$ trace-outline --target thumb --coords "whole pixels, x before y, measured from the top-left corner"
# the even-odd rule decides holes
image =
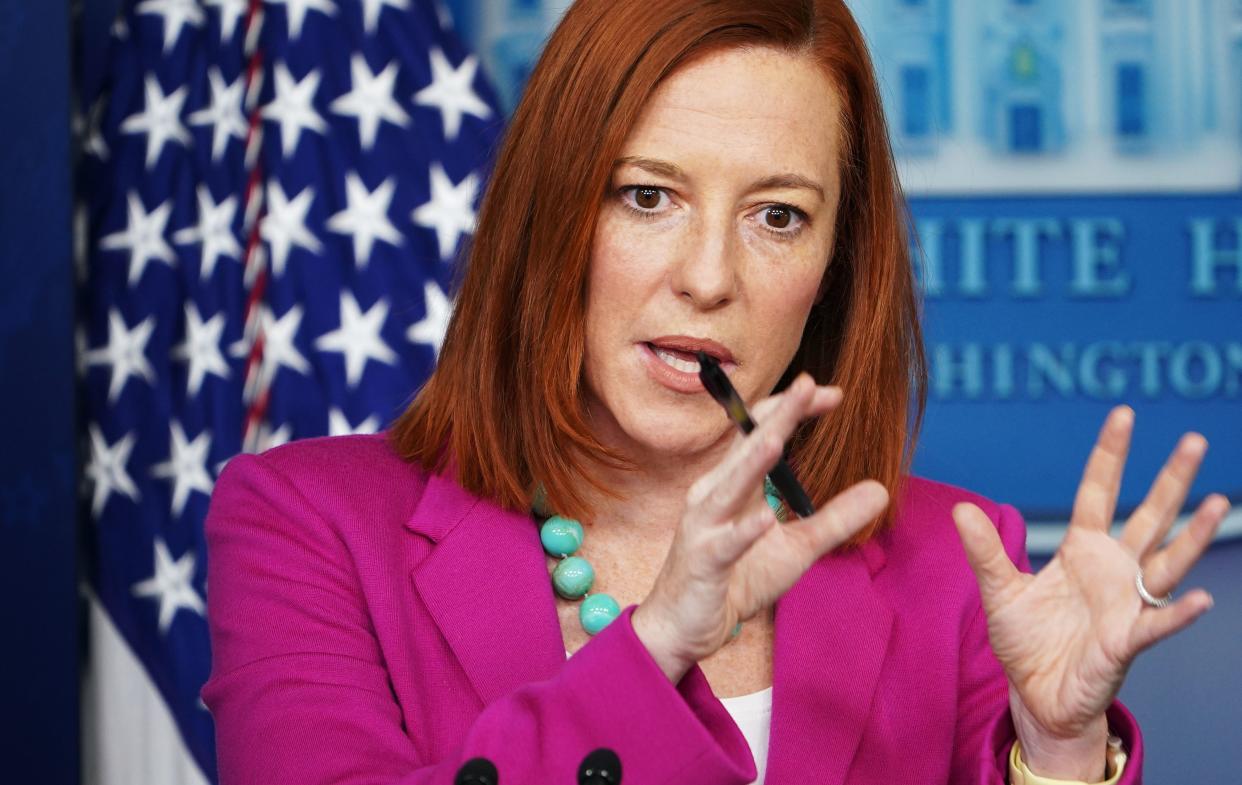
[[[969,563],[979,584],[985,610],[994,607],[994,603],[1005,588],[1021,575],[1005,552],[995,525],[975,504],[959,503],[953,509],[952,514]]]

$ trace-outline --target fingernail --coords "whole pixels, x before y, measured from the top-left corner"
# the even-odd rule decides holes
[[[1191,432],[1184,437],[1185,443],[1185,449],[1193,456],[1201,456],[1206,452],[1208,445],[1207,440],[1200,434]]]

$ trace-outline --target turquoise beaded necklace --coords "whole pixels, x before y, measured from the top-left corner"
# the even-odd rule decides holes
[[[595,578],[594,568],[584,557],[574,555],[582,546],[584,539],[584,529],[579,521],[555,514],[548,514],[543,508],[543,494],[541,486],[536,492],[532,512],[537,519],[543,519],[539,527],[541,544],[546,554],[560,559],[551,576],[555,593],[567,600],[583,600],[579,610],[579,620],[586,632],[593,636],[610,624],[620,613],[620,606],[612,596],[603,592],[589,593]],[[786,516],[779,493],[769,479],[765,477],[764,492],[766,501],[782,522]],[[733,630],[734,638],[740,633],[741,625],[740,621]]]

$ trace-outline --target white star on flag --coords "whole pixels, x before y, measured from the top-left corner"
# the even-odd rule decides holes
[[[269,450],[287,443],[291,440],[292,436],[291,426],[288,422],[283,424],[274,431],[270,424],[265,422],[259,430],[258,445],[259,452]]]
[[[331,16],[336,14],[337,8],[330,0],[266,0],[270,4],[280,4],[286,6],[289,34],[291,38],[296,39],[300,37],[304,21],[308,10],[315,10]]]
[[[204,5],[219,8],[221,24],[221,43],[227,43],[232,39],[238,20],[246,13],[248,0],[203,0]]]
[[[314,97],[320,83],[321,75],[318,69],[313,69],[299,81],[295,81],[286,64],[282,62],[275,65],[275,98],[261,109],[261,117],[279,123],[281,134],[282,157],[288,158],[293,155],[299,142],[302,130],[310,130],[323,134],[327,128],[326,123],[313,107]]]
[[[456,70],[452,67],[440,48],[433,48],[429,51],[433,82],[413,96],[418,105],[437,107],[441,112],[445,137],[450,140],[455,140],[460,130],[463,114],[469,114],[482,119],[491,117],[491,108],[474,92],[472,84],[477,70],[478,60],[472,55],[467,57]]]
[[[155,316],[149,316],[132,329],[128,329],[119,310],[112,308],[109,312],[109,334],[107,345],[89,351],[86,358],[88,365],[111,365],[111,374],[108,397],[109,404],[116,401],[130,376],[136,376],[154,384],[155,374],[145,355],[146,347],[155,326]]]
[[[342,290],[340,298],[340,325],[338,329],[324,334],[316,340],[315,346],[319,351],[343,353],[346,367],[346,379],[348,386],[355,387],[361,379],[366,364],[369,358],[392,366],[398,359],[396,353],[384,342],[380,334],[389,309],[388,302],[381,297],[364,315],[352,294]]]
[[[86,477],[93,482],[92,515],[97,518],[105,506],[110,495],[115,491],[136,502],[140,499],[140,493],[126,469],[136,438],[133,432],[128,433],[112,445],[108,445],[98,425],[92,423],[89,428],[91,458],[85,470]]]
[[[372,415],[355,427],[351,426],[347,418],[340,409],[334,407],[329,410],[328,427],[328,435],[332,436],[358,434],[373,434],[378,432],[379,426],[378,416]]]
[[[305,375],[310,372],[310,365],[296,347],[294,341],[304,314],[302,305],[293,305],[278,321],[266,305],[261,307],[259,317],[263,339],[263,351],[258,377],[258,385],[263,388],[269,387],[281,367],[286,367]],[[251,340],[244,337],[230,346],[230,353],[236,357],[247,357],[252,345]]]
[[[93,155],[101,161],[106,161],[109,156],[109,148],[102,134],[101,126],[103,114],[106,104],[105,98],[101,97],[94,103],[89,112],[86,121],[86,134],[83,146],[83,151],[88,154]]]
[[[167,200],[148,214],[137,192],[131,190],[127,195],[127,225],[124,230],[103,237],[99,243],[102,248],[108,250],[130,250],[128,281],[131,286],[137,283],[151,260],[158,260],[172,267],[177,260],[171,247],[163,237],[172,207],[172,199]]]
[[[438,22],[443,30],[450,30],[454,29],[454,23],[451,12],[442,0],[433,0]]]
[[[151,169],[157,161],[166,143],[176,141],[189,148],[193,139],[180,120],[180,114],[187,95],[187,87],[183,86],[165,96],[155,74],[147,74],[144,80],[145,102],[143,111],[128,117],[121,123],[121,131],[127,133],[143,133],[147,135],[146,169]]]
[[[407,332],[407,339],[412,342],[430,345],[437,359],[443,343],[444,337],[452,312],[452,304],[434,281],[429,279],[424,284],[424,294],[425,314],[422,320],[412,325]]]
[[[194,302],[187,302],[185,308],[186,324],[184,342],[172,348],[171,355],[175,360],[188,362],[187,394],[190,398],[198,395],[205,376],[210,373],[224,379],[229,378],[230,370],[220,350],[220,339],[225,326],[226,314],[222,311],[204,323]]]
[[[430,168],[430,200],[413,211],[413,220],[417,225],[435,229],[440,256],[443,261],[450,261],[462,233],[473,234],[476,218],[473,206],[479,186],[479,179],[475,173],[470,174],[456,185],[451,182],[442,165],[437,161]]]
[[[334,113],[355,117],[358,122],[362,148],[368,151],[373,147],[381,120],[386,120],[401,127],[407,127],[411,119],[396,101],[393,95],[399,65],[397,61],[390,62],[381,72],[373,74],[367,65],[365,57],[360,53],[355,53],[351,59],[351,90],[334,100],[329,106]]]
[[[199,491],[210,497],[214,485],[206,467],[211,438],[209,431],[203,430],[192,442],[188,440],[180,423],[173,421],[170,427],[171,439],[169,460],[152,466],[150,472],[153,477],[173,480],[172,512],[175,519],[180,517],[191,492]]]
[[[373,34],[377,28],[379,18],[383,5],[398,9],[409,9],[408,0],[362,0],[364,15],[364,29],[367,34]]]
[[[203,13],[196,0],[144,0],[137,5],[136,13],[141,14],[158,14],[163,17],[164,31],[164,40],[163,49],[165,53],[173,48],[184,26],[188,24],[194,27],[200,27],[204,21]]]
[[[230,138],[245,139],[248,127],[242,112],[243,93],[245,86],[244,76],[239,76],[230,84],[225,82],[219,69],[213,66],[208,72],[209,85],[211,94],[210,102],[208,106],[189,115],[189,124],[193,126],[212,125],[212,162],[217,163],[224,153]]]
[[[135,596],[155,598],[159,600],[159,626],[161,634],[166,634],[177,612],[182,609],[188,609],[200,615],[204,613],[204,603],[192,585],[195,561],[192,551],[186,551],[181,558],[174,561],[163,539],[158,537],[154,540],[155,550],[155,561],[153,577],[133,585],[132,592]]]
[[[352,235],[355,263],[359,269],[365,269],[368,265],[373,245],[378,238],[395,246],[401,246],[403,237],[389,219],[388,213],[395,191],[395,179],[390,177],[369,193],[357,172],[348,172],[345,178],[347,209],[330,217],[326,225],[329,230],[336,233]]]
[[[172,237],[177,244],[202,243],[200,278],[205,280],[211,276],[218,259],[223,256],[240,261],[242,249],[233,232],[232,225],[237,205],[236,196],[229,196],[217,205],[213,200],[209,188],[205,183],[200,183],[196,188],[199,214],[198,224],[177,231]]]
[[[277,179],[271,179],[267,189],[267,214],[260,225],[260,236],[270,245],[272,253],[272,269],[275,276],[283,275],[291,248],[296,245],[314,253],[320,253],[321,245],[317,238],[306,226],[306,216],[315,195],[314,187],[308,186],[291,200],[287,198]]]

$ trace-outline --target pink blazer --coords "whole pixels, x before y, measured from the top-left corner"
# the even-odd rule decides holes
[[[232,460],[217,484],[206,526],[209,551],[208,608],[214,663],[202,696],[215,719],[221,785],[449,785],[464,760],[484,755],[496,764],[502,785],[573,785],[582,757],[598,746],[616,750],[628,784],[744,785],[757,772],[746,742],[696,666],[675,686],[668,682],[632,631],[632,607],[567,661],[545,560],[532,519],[472,496],[444,476],[427,474],[399,459],[381,435],[313,439]],[[912,478],[903,494],[897,527],[859,550],[825,556],[775,605],[774,684],[767,783],[1004,783],[1013,736],[1004,675],[990,650],[978,592],[950,518],[951,505],[965,498],[980,504],[998,525],[1009,554],[1025,566],[1023,522],[1016,511],[946,485]],[[1118,703],[1109,719],[1132,755],[1122,782],[1140,783],[1143,747],[1133,718]]]

